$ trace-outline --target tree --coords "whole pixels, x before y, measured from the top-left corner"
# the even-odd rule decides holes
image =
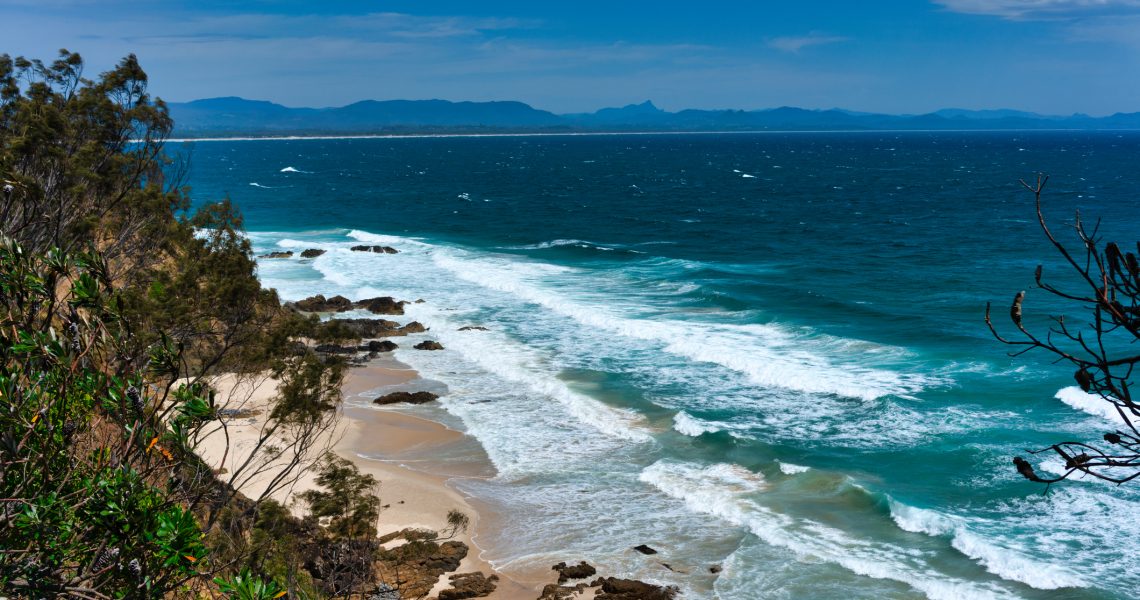
[[[1034,195],[1038,222],[1044,234],[1076,276],[1076,284],[1062,288],[1043,280],[1043,266],[1037,266],[1035,277],[1036,287],[1073,306],[1088,318],[1087,322],[1067,320],[1064,315],[1051,316],[1052,324],[1043,335],[1030,331],[1023,318],[1024,291],[1018,292],[1011,303],[1009,314],[1018,335],[1012,338],[1001,335],[992,323],[988,303],[985,319],[992,334],[1003,343],[1019,348],[1010,355],[1017,356],[1033,350],[1042,350],[1075,367],[1074,378],[1084,392],[1096,395],[1115,409],[1125,427],[1103,434],[1104,445],[1078,441],[1058,442],[1029,454],[1054,453],[1064,461],[1065,473],[1055,477],[1040,477],[1029,461],[1020,456],[1013,459],[1016,469],[1026,479],[1047,484],[1063,480],[1078,472],[1119,484],[1140,477],[1140,407],[1131,396],[1132,377],[1140,359],[1136,344],[1140,336],[1140,242],[1135,253],[1123,251],[1116,243],[1103,241],[1098,235],[1099,221],[1090,231],[1077,211],[1073,227],[1080,246],[1071,248],[1056,237],[1048,225],[1042,209],[1042,193],[1048,180],[1048,176],[1038,175],[1034,185],[1020,181]]]
[[[147,96],[145,74],[132,54],[94,81],[85,79],[80,55],[63,50],[52,64],[0,55],[0,597],[158,598],[203,591],[217,574],[234,586],[254,585],[239,572],[255,563],[280,564],[265,536],[253,535],[261,506],[271,494],[292,484],[327,449],[339,399],[344,363],[320,358],[296,338],[318,337],[319,324],[282,308],[274,291],[261,289],[248,241],[241,233],[241,216],[228,200],[208,205],[188,217],[189,201],[162,149],[172,125],[164,104]],[[209,384],[222,372],[246,378],[272,376],[282,381],[255,446],[222,479],[195,451],[212,428],[227,436],[225,413],[244,399],[219,395]],[[270,481],[257,499],[237,493],[244,483],[268,473]]]

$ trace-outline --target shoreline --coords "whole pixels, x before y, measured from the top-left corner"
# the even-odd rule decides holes
[[[335,426],[324,434],[318,445],[353,463],[364,474],[370,474],[380,482],[378,489],[381,507],[377,528],[378,537],[408,528],[445,529],[448,511],[458,510],[470,519],[467,529],[449,539],[467,544],[468,552],[455,571],[443,574],[428,596],[433,597],[450,586],[448,575],[477,572],[500,577],[496,589],[486,598],[501,600],[534,600],[541,592],[542,586],[553,581],[553,570],[545,581],[519,581],[499,571],[482,558],[483,551],[477,541],[482,514],[448,482],[455,477],[489,477],[489,462],[462,474],[442,474],[429,466],[435,461],[418,459],[425,468],[410,467],[407,460],[409,453],[427,455],[462,444],[479,444],[466,434],[435,421],[394,409],[372,409],[365,404],[376,389],[408,385],[420,379],[417,371],[391,358],[383,358],[348,369],[342,387],[342,400]],[[219,477],[225,479],[229,469],[241,464],[255,444],[263,422],[259,413],[276,391],[277,382],[265,376],[237,379],[231,375],[221,375],[210,381],[226,409],[242,411],[200,438],[198,454],[216,469],[225,469]],[[291,483],[269,495],[300,517],[303,505],[295,500],[298,494],[317,487],[315,469],[307,468]],[[267,477],[256,477],[236,483],[237,490],[253,499],[262,494]]]

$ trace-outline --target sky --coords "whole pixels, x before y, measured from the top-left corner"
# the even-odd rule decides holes
[[[89,77],[111,67],[123,56],[134,52],[150,77],[150,92],[170,102],[233,95],[296,107],[340,106],[365,99],[517,100],[556,113],[582,112],[651,100],[662,109],[760,109],[786,106],[917,115],[943,108],[989,109],[1008,108],[1063,115],[1079,112],[1096,116],[1140,110],[1140,0],[805,0],[788,2],[703,0],[696,2],[621,0],[530,1],[154,0],[0,0],[0,53],[51,60],[62,47],[84,56]]]

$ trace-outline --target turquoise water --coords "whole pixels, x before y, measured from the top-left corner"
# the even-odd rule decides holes
[[[992,299],[1002,316],[1014,292],[1027,288],[1027,322],[1036,328],[1065,307],[1031,289],[1034,266],[1063,283],[1067,276],[1035,225],[1032,200],[1016,179],[1048,171],[1047,211],[1061,232],[1075,210],[1103,220],[1104,237],[1128,243],[1139,238],[1140,198],[1136,193],[1140,134],[1002,132],[563,136],[199,142],[177,147],[192,153],[191,185],[196,202],[230,195],[242,209],[256,251],[318,247],[330,251],[317,259],[262,260],[259,276],[288,300],[318,293],[426,299],[407,308],[448,350],[418,353],[405,343],[395,356],[448,387],[442,409],[481,443],[496,468],[495,478],[456,480],[458,488],[513,515],[501,530],[483,539],[488,559],[506,570],[582,558],[621,574],[680,585],[692,598],[1123,598],[1135,596],[1140,577],[1140,492],[1093,481],[1069,481],[1047,495],[1012,470],[1011,456],[1064,439],[1095,440],[1115,425],[1072,386],[1071,369],[1031,354],[1012,360],[984,327],[983,306]],[[360,242],[393,245],[398,255],[353,254],[347,248]],[[662,551],[654,558],[628,550],[643,542]],[[464,325],[483,325],[490,331],[457,331]],[[1051,459],[1040,469],[1061,470]]]

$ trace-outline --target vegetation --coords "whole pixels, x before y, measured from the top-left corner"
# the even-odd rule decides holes
[[[998,333],[991,320],[989,305],[986,311],[986,323],[997,339],[1016,348],[1014,356],[1033,350],[1043,350],[1075,368],[1074,379],[1083,391],[1098,396],[1112,407],[1124,426],[1103,436],[1104,446],[1080,441],[1059,442],[1030,454],[1053,453],[1064,461],[1065,472],[1055,477],[1041,477],[1026,458],[1016,456],[1013,461],[1019,473],[1033,482],[1053,483],[1081,473],[1112,482],[1123,483],[1140,477],[1140,407],[1131,396],[1133,375],[1140,359],[1136,344],[1140,338],[1140,242],[1136,254],[1122,250],[1117,244],[1100,240],[1097,227],[1087,228],[1078,212],[1073,226],[1079,245],[1072,249],[1057,238],[1049,227],[1043,213],[1041,197],[1048,177],[1039,175],[1034,185],[1020,182],[1035,195],[1038,222],[1046,237],[1076,276],[1075,286],[1062,288],[1043,280],[1043,267],[1038,266],[1035,275],[1037,287],[1076,308],[1083,317],[1075,322],[1061,315],[1051,317],[1053,323],[1044,334],[1035,333],[1026,326],[1022,311],[1027,293],[1018,291],[1010,307],[1010,318],[1018,333],[1017,337],[1005,337]]]
[[[190,214],[186,190],[179,186],[181,168],[162,154],[172,125],[164,104],[147,96],[146,76],[132,55],[93,81],[83,77],[83,60],[63,50],[52,64],[0,55],[0,499],[0,594],[11,597],[154,598],[219,591],[236,598],[323,596],[330,588],[316,584],[307,560],[332,534],[296,518],[269,497],[291,484],[326,453],[329,429],[334,425],[344,363],[317,355],[295,338],[328,339],[344,335],[282,309],[274,291],[261,289],[239,212],[226,199]],[[245,399],[220,396],[209,384],[221,372],[250,380],[270,374],[281,383],[251,451],[226,472],[217,473],[196,455],[206,435],[228,436],[228,414]],[[367,517],[351,487],[348,533],[363,533],[360,523]],[[247,498],[236,491],[255,479],[267,480],[258,498]]]

